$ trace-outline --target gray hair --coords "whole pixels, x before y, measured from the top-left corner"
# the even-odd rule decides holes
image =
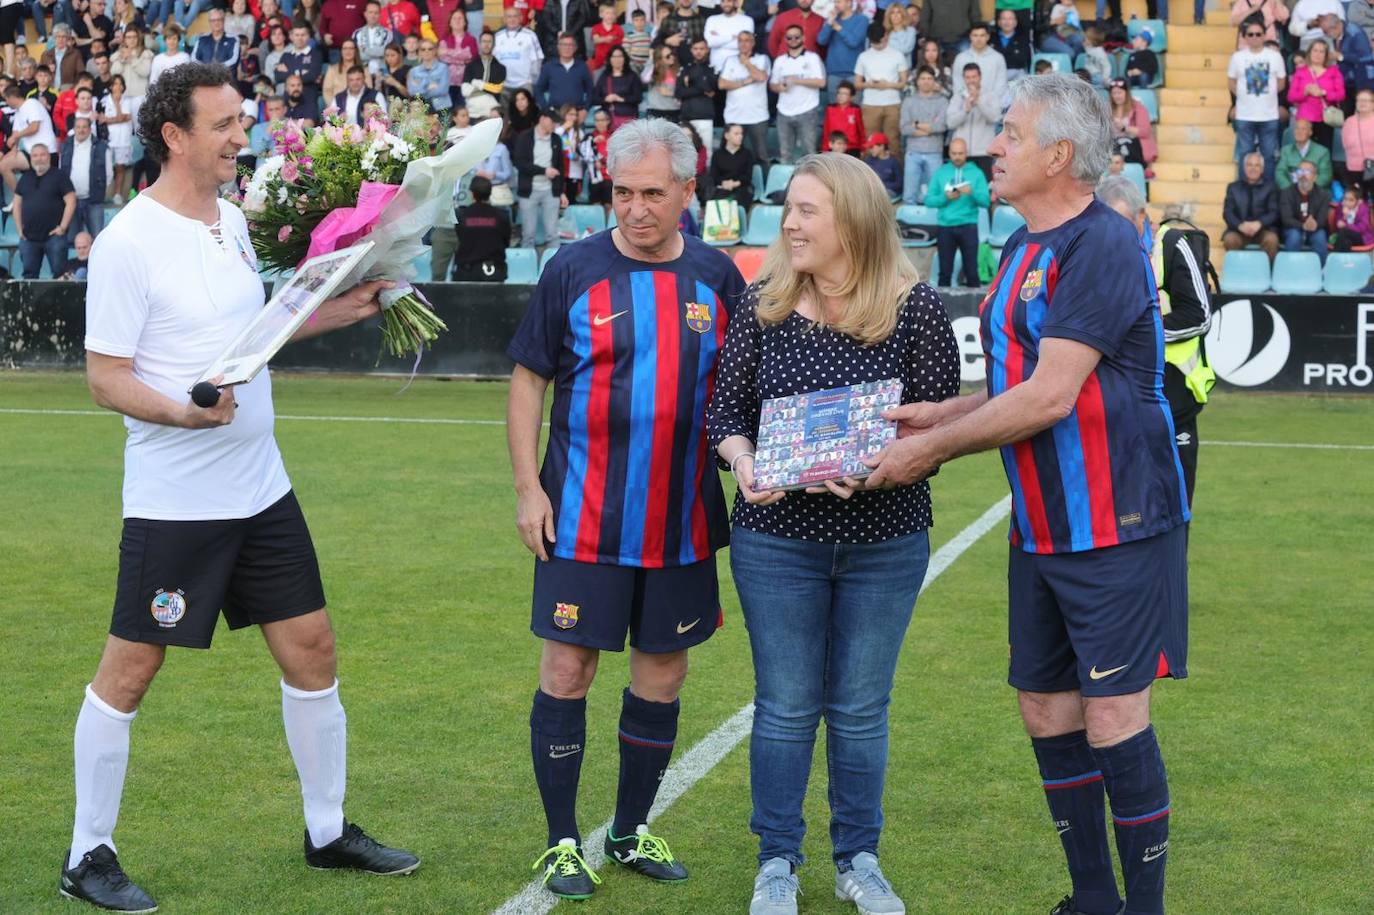
[[[1100,180],[1096,188],[1096,194],[1103,203],[1113,208],[1117,202],[1123,203],[1130,213],[1135,214],[1146,208],[1146,201],[1143,193],[1133,181],[1123,175],[1107,175]]]
[[[607,146],[607,171],[613,176],[626,166],[643,159],[654,150],[663,150],[669,154],[673,178],[681,184],[695,178],[697,170],[697,151],[680,126],[664,119],[650,118],[627,122],[614,132]]]
[[[57,23],[52,27],[51,32],[54,36],[61,34],[69,36],[69,37],[73,35],[73,30],[67,23]]]
[[[1109,162],[1111,149],[1111,125],[1108,104],[1091,85],[1075,76],[1061,73],[1049,73],[1021,78],[1012,85],[1011,102],[1035,109],[1034,127],[1039,145],[1043,149],[1059,141],[1067,141],[1074,147],[1070,173],[1074,179],[1087,183],[1095,183],[1106,169]]]

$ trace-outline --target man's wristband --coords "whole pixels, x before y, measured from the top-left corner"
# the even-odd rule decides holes
[[[746,451],[736,455],[730,462],[729,468],[732,476],[736,476],[736,469],[737,463],[742,457],[749,456],[751,459],[755,457],[755,453]]]

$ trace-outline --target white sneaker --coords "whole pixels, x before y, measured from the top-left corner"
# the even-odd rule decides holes
[[[762,865],[756,878],[750,908],[750,915],[798,915],[796,896],[799,891],[799,880],[792,872],[791,864],[786,858],[774,857]]]
[[[894,892],[890,884],[882,874],[876,856],[867,852],[856,854],[851,862],[851,869],[836,876],[836,897],[841,900],[854,902],[861,915],[905,915],[906,910],[903,902]]]

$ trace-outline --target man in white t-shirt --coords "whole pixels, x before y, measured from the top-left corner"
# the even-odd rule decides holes
[[[786,26],[784,38],[786,52],[775,59],[771,69],[770,88],[778,94],[777,111],[777,126],[782,164],[793,164],[799,156],[807,155],[817,150],[817,136],[820,123],[819,90],[826,85],[824,64],[818,55],[805,49],[803,28],[799,23]]]
[[[522,88],[532,89],[542,65],[544,55],[539,39],[533,31],[522,26],[522,11],[515,7],[506,7],[504,14],[505,28],[495,32],[492,56],[506,68],[506,77],[503,90],[503,100],[509,105],[515,89]]]
[[[29,170],[29,153],[33,146],[41,144],[50,151],[58,148],[51,117],[45,105],[35,97],[27,99],[17,83],[12,83],[4,92],[5,103],[14,110],[11,132],[6,141],[6,153],[0,160],[0,175],[12,196],[18,179],[18,173]]]
[[[727,59],[737,53],[737,37],[742,31],[755,31],[755,23],[751,17],[739,11],[740,0],[720,0],[720,12],[707,18],[704,25],[704,36],[710,49],[710,65],[718,74]],[[704,4],[698,3],[698,7],[702,8]]]
[[[1321,25],[1322,17],[1329,14],[1335,15],[1343,21],[1346,17],[1344,4],[1338,0],[1300,0],[1292,6],[1288,26],[1289,33],[1300,39],[1299,47],[1304,53],[1313,41],[1323,36]]]
[[[771,66],[766,54],[755,53],[755,36],[751,30],[740,32],[736,38],[737,54],[728,58],[719,70],[718,88],[726,92],[724,119],[726,124],[741,124],[745,133],[745,142],[761,164],[769,161],[767,146],[768,109],[767,86]]]
[[[306,864],[315,868],[351,868],[375,874],[407,874],[420,863],[411,853],[381,846],[343,817],[347,720],[338,696],[334,642],[313,545],[275,442],[271,381],[266,369],[250,382],[224,390],[213,408],[196,407],[185,394],[199,375],[262,308],[265,299],[243,213],[216,194],[220,185],[234,179],[237,153],[248,142],[238,120],[241,100],[228,69],[192,61],[165,72],[148,93],[138,116],[146,153],[162,164],[159,180],[125,207],[98,237],[91,254],[87,298],[87,377],[96,403],[126,416],[124,522],[112,625],[96,675],[87,688],[74,733],[76,805],[72,843],[58,884],[62,895],[120,911],[151,911],[156,904],[121,870],[112,841],[128,762],[130,723],[169,646],[208,648],[221,610],[231,629],[257,624],[282,672],[282,708],[287,742],[297,767],[304,804]],[[324,303],[297,339],[340,328],[377,313],[380,283],[371,281]]]
[[[1233,125],[1236,135],[1236,159],[1239,164],[1250,151],[1258,149],[1265,162],[1264,181],[1273,182],[1280,142],[1279,96],[1286,88],[1286,70],[1283,59],[1277,50],[1265,47],[1263,26],[1247,22],[1242,33],[1244,47],[1233,53],[1227,71],[1229,87],[1236,99]]]
[[[895,155],[900,145],[900,125],[901,93],[907,82],[909,58],[889,46],[885,27],[878,21],[869,26],[868,35],[870,47],[859,55],[855,65],[854,81],[856,89],[862,92],[861,107],[864,126],[869,135],[879,131],[889,138],[888,147]]]

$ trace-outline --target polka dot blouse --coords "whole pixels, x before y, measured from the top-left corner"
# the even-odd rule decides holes
[[[734,312],[718,367],[714,395],[708,410],[708,436],[713,449],[728,436],[741,435],[756,441],[761,404],[766,399],[897,377],[903,384],[902,402],[941,401],[957,395],[960,381],[960,355],[945,308],[932,287],[918,283],[906,299],[893,334],[880,344],[866,347],[848,336],[818,325],[794,312],[783,323],[762,328],[756,319],[757,285],[751,286]],[[737,492],[732,523],[759,533],[825,543],[875,543],[903,536],[932,526],[929,485],[923,482],[893,490],[857,492],[849,501],[829,493],[817,494],[793,491],[771,506],[752,505]]]

